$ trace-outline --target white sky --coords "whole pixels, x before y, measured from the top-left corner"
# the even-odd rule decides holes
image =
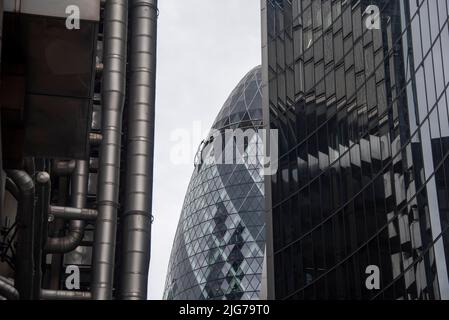
[[[160,0],[159,4],[158,47],[156,119],[156,138],[153,212],[155,219],[152,231],[152,250],[149,280],[149,299],[161,299],[163,292],[170,253],[185,194],[193,169],[193,155],[188,165],[174,165],[170,155],[175,144],[171,139],[171,135],[180,129],[193,133],[195,124],[201,123],[203,132],[207,133],[221,107],[232,90],[249,70],[261,63],[260,22],[260,0]],[[190,139],[191,148],[196,150],[204,136],[198,134]]]

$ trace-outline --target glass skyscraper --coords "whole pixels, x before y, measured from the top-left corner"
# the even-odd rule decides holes
[[[358,0],[262,0],[264,98],[263,103],[264,119],[271,128],[279,130],[279,172],[266,180],[268,280],[268,298],[286,299],[449,299],[448,267],[449,247],[449,120],[448,116],[449,82],[449,4],[447,0]],[[372,265],[380,271],[380,286],[374,289],[366,285],[367,269]]]
[[[215,150],[214,139],[218,139],[216,133],[224,133],[227,129],[256,130],[262,127],[261,67],[256,67],[245,76],[230,95],[217,117],[208,138],[201,143],[195,162],[195,168],[186,195],[171,255],[165,289],[164,299],[200,300],[207,299],[216,299],[243,300],[258,299],[261,286],[261,277],[265,246],[264,191],[264,180],[260,160],[226,163],[203,161],[205,155],[221,154],[222,150]],[[245,143],[244,153],[235,157],[252,155],[263,147],[256,135]]]

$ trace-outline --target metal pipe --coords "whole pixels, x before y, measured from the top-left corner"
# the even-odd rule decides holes
[[[58,290],[60,288],[61,278],[64,273],[62,269],[63,254],[51,254],[51,263],[49,273],[50,278],[47,290],[48,289]],[[58,192],[57,204],[62,206],[67,204],[69,180],[69,178],[65,176],[63,176],[56,178],[59,180],[57,194]],[[55,237],[59,236],[59,232],[63,227],[65,222],[60,219],[56,220],[51,229],[50,237]],[[44,240],[47,241],[47,239]]]
[[[81,242],[84,236],[85,221],[81,220],[71,220],[69,228],[69,232],[66,236],[58,238],[48,238],[45,250],[48,253],[66,253],[75,250]],[[81,209],[85,207],[86,203],[86,197],[88,182],[88,162],[84,160],[77,160],[75,171],[72,176],[71,193],[72,203],[72,207]]]
[[[92,296],[90,292],[74,291],[54,290],[50,290],[45,289],[41,290],[41,299],[46,300],[91,300]]]
[[[96,66],[96,74],[100,77],[102,76],[103,70],[104,67],[102,63],[97,63]]]
[[[0,72],[1,72],[2,50],[3,26],[3,22],[4,6],[3,0],[0,0]],[[3,155],[2,136],[1,132],[2,127],[2,123],[1,116],[0,114],[0,184],[4,182],[2,180],[4,176],[3,171]],[[1,189],[0,190],[0,221],[3,221],[3,208],[4,194]],[[0,188],[4,187],[0,185]]]
[[[5,186],[6,190],[10,192],[13,197],[17,200],[19,198],[19,194],[20,194],[19,190],[16,185],[11,179],[12,178],[7,177]]]
[[[17,289],[14,286],[13,282],[10,280],[1,276],[0,277],[0,296],[4,297],[7,300],[18,300],[19,298],[19,293]]]
[[[130,83],[129,87],[127,139],[127,159],[125,199],[125,208],[121,218],[122,224],[123,245],[121,256],[122,265],[120,275],[120,298],[132,300],[145,300],[147,296],[148,273],[150,258],[151,227],[152,215],[152,194],[154,145],[156,57],[157,11],[157,0],[130,0],[130,28],[129,75]]]
[[[89,136],[89,142],[91,146],[100,146],[103,138],[101,134],[97,133],[90,133]]]
[[[107,300],[112,299],[112,294],[116,238],[118,202],[119,198],[120,157],[121,147],[122,116],[125,97],[126,83],[126,62],[127,40],[128,0],[107,0],[105,5],[104,20],[104,56],[103,61],[104,65],[102,87],[102,131],[103,139],[100,147],[97,201],[98,215],[96,226],[93,253],[93,273],[92,288],[93,300]]]
[[[34,198],[35,192],[35,188],[33,180],[28,173],[24,171],[14,170],[8,170],[7,173],[19,190],[18,205],[16,220],[17,235],[18,237],[16,255],[16,270],[15,281],[16,287],[20,294],[21,299],[32,299],[33,291],[33,282],[35,269],[34,252],[34,211],[35,203]]]
[[[96,219],[98,214],[98,210],[83,208],[64,207],[58,206],[49,206],[49,214],[55,218],[59,218],[67,220],[77,220],[92,221]]]
[[[59,176],[67,176],[71,175],[74,171],[76,167],[76,162],[75,160],[65,161],[57,160],[53,162],[52,170],[52,174],[53,173]]]
[[[45,267],[45,264],[42,258],[48,233],[47,231],[48,211],[51,193],[51,182],[50,175],[45,171],[40,170],[47,170],[49,166],[48,162],[42,159],[38,159],[36,165],[38,171],[35,178],[36,183],[35,188],[35,196],[37,200],[36,202],[34,218],[34,251],[35,271],[33,289],[33,299],[39,299],[42,282],[43,271]]]
[[[1,58],[2,48],[3,30],[3,21],[4,9],[4,5],[3,0],[1,0],[0,3],[0,67],[1,65]]]

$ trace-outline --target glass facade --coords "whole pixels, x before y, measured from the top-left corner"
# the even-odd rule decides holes
[[[223,132],[228,129],[259,129],[262,125],[261,67],[257,67],[246,75],[233,91],[221,110],[214,123],[209,138],[202,142],[195,163],[195,168],[188,188],[175,238],[170,260],[164,295],[164,299],[196,300],[211,299],[247,300],[259,298],[265,246],[264,195],[264,182],[260,162],[254,161],[232,164],[201,161],[201,154],[210,154],[215,152],[213,143],[214,132]],[[245,144],[245,153],[252,154],[263,146],[261,141],[254,137]]]
[[[279,172],[266,181],[269,217],[267,227],[268,275],[268,297],[281,299],[449,299],[448,269],[449,245],[449,122],[448,114],[449,54],[448,0],[358,0],[265,0],[262,5],[263,37],[263,72],[266,91],[263,101],[264,118],[273,129],[279,129]],[[367,266],[377,266],[380,271],[380,288],[369,290],[366,285]]]

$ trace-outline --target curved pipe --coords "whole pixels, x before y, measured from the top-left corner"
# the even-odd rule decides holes
[[[6,190],[10,192],[13,197],[17,200],[18,199],[20,194],[19,190],[16,185],[11,179],[12,178],[7,177],[5,186]]]
[[[129,88],[127,138],[127,159],[125,199],[125,206],[123,215],[121,219],[122,223],[123,244],[121,256],[122,265],[120,275],[120,298],[127,300],[145,300],[147,296],[148,273],[150,258],[151,227],[152,215],[152,194],[154,145],[156,57],[157,11],[157,0],[130,0],[130,17],[131,33],[129,57]]]
[[[75,250],[80,244],[84,236],[85,221],[79,220],[71,220],[69,227],[69,232],[66,236],[58,238],[48,238],[45,249],[46,253],[66,253]],[[88,162],[84,160],[77,160],[75,170],[72,176],[71,192],[72,204],[74,208],[81,209],[85,207],[88,184]]]
[[[72,220],[69,227],[69,232],[66,236],[58,238],[48,238],[45,248],[45,253],[67,253],[73,251],[78,247],[81,242],[83,238],[84,234],[85,222],[78,220]]]
[[[35,269],[33,231],[34,225],[35,189],[33,180],[28,173],[24,171],[14,170],[8,170],[7,174],[17,187],[19,191],[18,206],[16,221],[18,235],[16,255],[16,272],[15,281],[16,287],[19,292],[22,299],[31,299],[33,292],[33,282]]]
[[[103,137],[99,153],[99,164],[97,202],[98,214],[94,239],[93,262],[92,297],[96,300],[107,300],[112,299],[113,278],[116,240],[117,217],[119,193],[120,160],[121,146],[122,116],[125,97],[126,83],[126,62],[127,40],[128,6],[128,0],[107,0],[105,4],[104,19],[104,56],[103,61],[104,65],[102,87],[102,128],[101,132]]]
[[[1,276],[0,277],[0,296],[4,297],[7,300],[18,300],[19,298],[19,293],[10,280]]]

